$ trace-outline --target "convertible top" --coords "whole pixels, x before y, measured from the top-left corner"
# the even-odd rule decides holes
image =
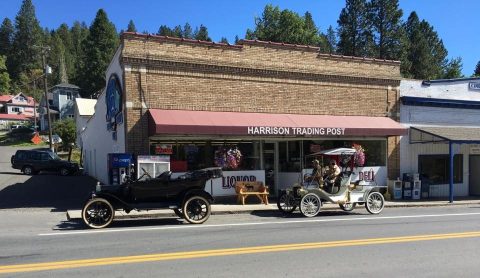
[[[318,152],[312,154],[306,155],[306,157],[322,155],[352,155],[356,153],[356,150],[353,148],[335,148],[333,149],[325,150]]]

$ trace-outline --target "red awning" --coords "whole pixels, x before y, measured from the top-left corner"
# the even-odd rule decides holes
[[[284,114],[250,113],[173,110],[149,109],[149,129],[150,135],[164,134],[179,135],[242,135],[246,136],[307,137],[356,136],[395,136],[407,134],[407,128],[387,117],[346,116]]]

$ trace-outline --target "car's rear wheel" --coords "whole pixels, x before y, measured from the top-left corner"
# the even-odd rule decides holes
[[[60,174],[61,176],[65,176],[69,175],[70,172],[67,168],[63,167],[61,168],[60,169]]]
[[[365,203],[365,206],[368,212],[372,214],[378,214],[383,210],[385,201],[383,195],[378,192],[370,192]]]
[[[30,175],[34,174],[34,171],[32,167],[30,166],[24,166],[22,170],[22,172],[26,175]]]
[[[304,195],[301,200],[300,203],[300,211],[304,216],[309,217],[313,217],[317,215],[320,211],[322,205],[321,200],[316,194],[312,193],[307,193],[309,194]]]
[[[182,210],[184,219],[193,224],[200,224],[205,222],[209,217],[211,213],[211,209],[209,201],[205,198],[200,196],[191,196],[183,203]]]
[[[93,198],[86,203],[82,211],[82,218],[85,224],[90,227],[97,229],[106,227],[111,224],[114,218],[114,214],[115,212],[111,204],[106,199],[100,198]]]
[[[339,205],[342,210],[349,212],[349,211],[353,211],[356,206],[356,203],[348,203]]]
[[[294,197],[292,195],[285,193],[287,192],[282,192],[277,201],[277,206],[279,210],[285,213],[291,213],[295,210],[297,206],[296,206]]]

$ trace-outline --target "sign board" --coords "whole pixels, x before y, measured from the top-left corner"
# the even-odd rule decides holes
[[[205,190],[210,193],[214,196],[232,196],[236,195],[235,188],[235,183],[238,181],[260,181],[265,183],[265,170],[251,170],[249,171],[223,171],[223,178],[213,179],[207,182],[205,186]],[[173,173],[171,177],[176,178],[184,173]]]
[[[480,145],[471,145],[470,148],[470,154],[475,155],[476,155],[480,154]]]
[[[169,155],[173,154],[173,145],[171,144],[157,144],[159,145],[155,145],[155,154],[162,154]]]
[[[354,168],[353,175],[351,181],[353,183],[359,180],[366,182],[366,184],[375,183],[380,186],[384,186],[387,185],[387,167],[383,166],[368,166],[366,167],[358,167]],[[312,173],[312,169],[302,169],[302,176]]]
[[[170,162],[170,156],[166,155],[141,155],[137,156],[137,162],[149,163],[166,162]]]
[[[480,82],[469,82],[469,89],[474,90],[480,90]]]
[[[345,135],[345,128],[327,127],[329,128],[317,127],[283,127],[263,126],[257,127],[259,126],[249,126],[247,129],[247,135],[283,135],[306,136],[323,135],[328,136],[332,136]]]

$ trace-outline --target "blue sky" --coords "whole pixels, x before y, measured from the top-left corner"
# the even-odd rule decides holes
[[[262,0],[248,1],[222,1],[218,0],[204,1],[186,0],[166,1],[144,0],[32,0],[36,8],[36,13],[42,27],[56,28],[62,23],[67,23],[70,27],[75,20],[84,21],[90,25],[98,9],[104,7],[110,19],[116,26],[118,31],[127,27],[128,22],[131,18],[140,32],[145,30],[154,34],[162,23],[169,26],[182,25],[188,21],[193,27],[202,24],[208,27],[209,33],[213,40],[218,41],[223,35],[232,43],[236,34],[242,39],[245,34],[246,28],[254,28],[254,17],[261,15],[264,6],[270,3],[278,6],[282,9],[291,9],[303,15],[307,10],[311,12],[318,27],[324,32],[330,25],[336,27],[339,14],[344,5],[344,0],[292,0],[266,1]],[[400,5],[404,12],[404,20],[408,17],[411,11],[416,11],[421,19],[425,19],[432,25],[442,38],[449,53],[449,58],[456,57],[463,57],[463,75],[470,76],[473,72],[476,64],[480,59],[480,0],[400,0]],[[22,0],[0,0],[0,20],[7,17],[13,20],[21,5]]]

